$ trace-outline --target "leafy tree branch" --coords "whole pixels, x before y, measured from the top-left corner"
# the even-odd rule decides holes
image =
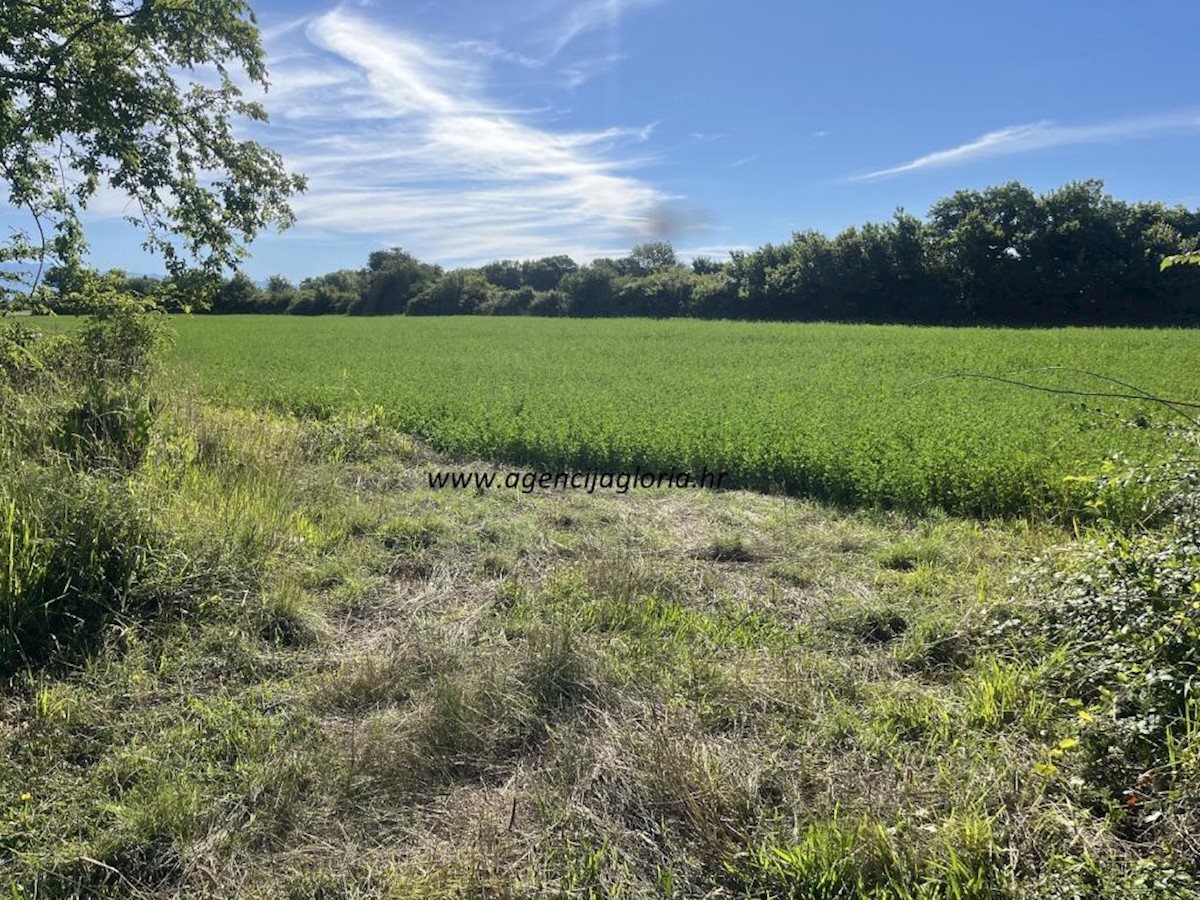
[[[0,174],[9,204],[28,212],[40,237],[36,242],[15,234],[4,247],[5,262],[74,267],[86,247],[79,217],[103,187],[127,196],[137,213],[126,218],[145,230],[145,248],[161,255],[169,271],[179,273],[191,262],[210,272],[235,266],[251,240],[264,228],[285,228],[294,222],[288,199],[306,186],[303,177],[289,172],[278,153],[239,134],[238,125],[268,120],[261,104],[247,100],[235,78],[238,72],[255,87],[268,88],[265,57],[252,9],[242,0],[55,0],[43,3],[7,3],[0,24]]]

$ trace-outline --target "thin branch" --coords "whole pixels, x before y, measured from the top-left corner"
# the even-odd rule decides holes
[[[38,267],[34,278],[29,288],[28,297],[29,302],[32,303],[34,296],[43,276],[47,242],[40,216],[31,202],[27,200],[26,205],[30,212],[39,233],[40,245],[38,256]]]
[[[1187,413],[1183,409],[1200,409],[1200,402],[1161,398],[1133,385],[1096,373],[1068,367],[1043,367],[1039,369],[1020,370],[1010,374],[1019,375],[1027,372],[1046,371],[1062,371],[1083,374],[1113,383],[1137,393],[1127,393],[1104,391],[1086,391],[1069,388],[1059,388],[1034,384],[1011,377],[968,372],[952,373],[927,379],[908,386],[914,388],[935,382],[963,378],[989,381],[1052,394],[1107,399],[1132,400],[1152,402],[1166,407],[1200,429],[1200,421]]]

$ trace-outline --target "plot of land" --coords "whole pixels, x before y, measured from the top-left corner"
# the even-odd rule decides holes
[[[993,660],[977,673],[969,631],[984,602],[1042,537],[952,520],[831,511],[807,501],[752,493],[656,490],[612,493],[429,490],[425,475],[450,463],[402,440],[344,422],[300,427],[274,418],[214,411],[189,414],[196,451],[172,441],[169,426],[145,475],[162,523],[185,529],[227,564],[250,546],[273,547],[269,570],[189,605],[154,628],[114,636],[118,647],[78,674],[34,678],[1,709],[6,762],[0,780],[17,883],[66,892],[185,896],[695,896],[715,890],[779,898],[819,877],[843,887],[936,881],[981,897],[1017,875],[995,847],[1029,844],[1023,830],[1047,810],[1036,783],[1011,815],[997,783],[1025,773],[1046,739],[1038,734],[1052,712],[1037,695],[1029,668]],[[980,731],[964,742],[961,721]]]
[[[1162,453],[1157,436],[1119,425],[1154,405],[1041,394],[981,380],[927,380],[955,373],[1004,374],[1061,365],[1115,377],[1163,397],[1200,397],[1200,335],[1189,331],[1076,329],[1040,331],[622,320],[392,319],[381,320],[214,317],[179,320],[174,359],[181,384],[198,387],[206,396],[318,414],[379,407],[389,422],[447,452],[542,466],[727,470],[734,486],[809,495],[842,503],[942,509],[982,515],[1022,513],[1063,504],[1063,477],[1094,471],[1103,456],[1119,448],[1135,456]],[[1078,373],[1041,371],[1017,376],[1046,385],[1091,391],[1128,390]]]
[[[90,531],[54,531],[59,500],[88,513],[112,560],[141,560],[81,652],[15,672],[0,705],[0,885],[15,897],[718,897],[793,898],[1196,897],[1200,708],[1189,689],[1197,670],[1195,465],[1155,472],[1176,497],[1136,527],[1098,518],[1095,544],[1048,516],[984,519],[947,514],[1063,511],[1062,475],[1093,471],[1112,448],[1151,457],[1165,452],[1159,430],[1127,427],[1066,399],[975,380],[927,382],[951,371],[1003,373],[1057,363],[1111,373],[1163,395],[1194,396],[1200,379],[1185,362],[1198,343],[1191,333],[1138,331],[1009,332],[631,321],[305,320],[250,318],[181,319],[155,425],[135,466],[47,481],[45,513],[16,516],[43,471],[26,462],[6,504],[7,544],[37,563],[41,547],[88,550]],[[728,470],[744,489],[537,490],[431,487],[430,474],[510,472],[512,466]],[[8,590],[18,593],[29,567],[9,566]],[[1134,418],[1138,403],[1108,407]]]

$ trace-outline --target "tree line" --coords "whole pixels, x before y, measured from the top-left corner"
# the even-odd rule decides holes
[[[371,252],[365,268],[340,270],[293,283],[278,275],[261,287],[242,273],[212,286],[207,312],[312,315],[525,315],[591,317],[645,316],[786,321],[829,321],[928,324],[1060,325],[1069,324],[1200,325],[1200,269],[1189,265],[1160,271],[1162,259],[1191,251],[1200,243],[1200,212],[1153,202],[1127,203],[1104,193],[1101,180],[1070,183],[1040,195],[1018,183],[958,192],[935,203],[924,220],[899,209],[889,221],[848,228],[832,238],[814,229],[795,233],[789,242],[731,254],[724,262],[701,257],[683,265],[669,242],[640,243],[627,256],[580,265],[565,255],[525,261],[500,260],[475,268],[442,269],[397,248]],[[155,279],[134,278],[126,286],[143,294],[162,286]]]

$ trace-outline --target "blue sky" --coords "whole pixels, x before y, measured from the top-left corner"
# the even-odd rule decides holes
[[[310,191],[295,203],[299,224],[285,235],[261,237],[245,270],[258,279],[277,272],[297,277],[363,264],[371,249],[396,245],[447,266],[566,252],[581,260],[623,253],[637,241],[667,237],[684,253],[724,257],[728,250],[787,240],[793,230],[815,228],[831,232],[905,208],[919,214],[952,190],[1020,180],[1041,191],[1075,179],[1101,177],[1116,196],[1200,206],[1200,3],[1115,0],[1012,2],[827,3],[706,0],[428,0],[325,3],[260,0],[256,6],[271,60],[270,126],[254,133],[310,177]],[[138,250],[137,235],[108,217],[121,206],[108,197],[89,220],[96,264],[155,272]]]

